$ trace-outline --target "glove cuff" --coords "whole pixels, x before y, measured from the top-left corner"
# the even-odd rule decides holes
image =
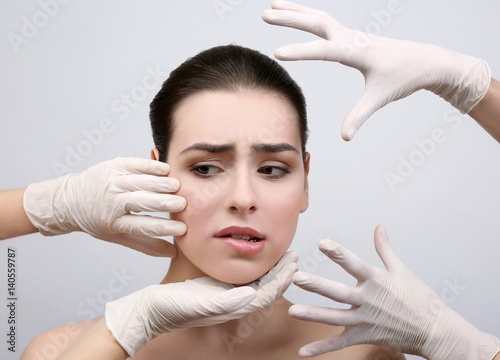
[[[498,355],[500,352],[500,344],[499,346],[499,350],[497,350],[489,360],[493,360],[497,354]]]
[[[452,76],[452,80],[449,86],[438,86],[435,92],[463,114],[467,114],[481,101],[488,91],[491,79],[491,71],[486,61],[481,60],[470,56],[458,54],[458,59],[456,72]]]
[[[148,336],[145,325],[138,311],[137,300],[133,296],[133,303],[129,297],[126,297],[107,303],[105,309],[105,319],[107,327],[115,339],[131,358],[151,340],[154,336]]]
[[[79,229],[76,223],[72,222],[65,214],[68,212],[64,210],[66,203],[63,190],[72,174],[63,177],[29,185],[26,190],[24,195],[23,202],[24,209],[27,216],[33,225],[45,236],[51,236],[69,233]]]
[[[491,80],[491,71],[486,61],[475,59],[477,62],[474,66],[470,67],[470,71],[463,79],[459,87],[459,91],[457,93],[450,101],[450,103],[464,114],[466,114],[472,110],[483,98],[487,93]]]

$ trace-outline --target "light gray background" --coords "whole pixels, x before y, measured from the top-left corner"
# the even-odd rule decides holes
[[[302,269],[354,285],[353,279],[314,250],[319,239],[329,237],[341,242],[371,264],[382,266],[373,248],[373,230],[378,223],[386,225],[395,250],[410,269],[445,298],[451,306],[484,331],[500,336],[497,277],[500,225],[499,219],[500,146],[468,116],[456,117],[447,103],[424,91],[393,104],[373,115],[350,144],[340,139],[340,124],[345,114],[363,93],[363,78],[358,71],[332,63],[300,62],[283,64],[303,88],[308,102],[311,135],[308,150],[312,153],[310,180],[311,207],[301,218],[293,248],[300,252]],[[65,164],[73,150],[88,151],[80,160],[68,165],[70,171],[79,172],[96,163],[119,156],[148,157],[152,144],[148,120],[148,105],[161,84],[157,81],[151,91],[140,87],[150,68],[167,73],[188,57],[211,46],[233,43],[255,48],[271,56],[275,47],[316,38],[312,35],[265,24],[260,17],[261,11],[270,7],[270,1],[152,1],[130,2],[74,1],[54,7],[52,1],[4,1],[0,2],[0,97],[2,126],[0,133],[0,189],[15,188],[58,176],[54,164]],[[0,246],[0,303],[6,303],[6,262],[8,246],[17,248],[18,335],[17,353],[11,354],[6,348],[7,316],[6,306],[0,306],[0,359],[17,359],[33,336],[52,328],[103,314],[103,303],[160,281],[168,268],[168,259],[153,258],[119,246],[113,246],[80,233],[50,238],[36,234],[2,242]],[[500,3],[491,0],[471,1],[399,0],[401,11],[382,21],[380,15],[387,10],[389,0],[363,1],[341,0],[328,2],[303,0],[303,4],[325,10],[346,26],[377,32],[385,36],[437,44],[487,60],[495,77],[499,78],[500,52],[498,45]],[[441,128],[446,137],[405,180],[391,189],[384,176],[387,171],[397,173],[401,161],[420,149],[415,143],[429,138],[436,128]],[[107,117],[113,130],[89,148],[84,149],[85,133],[94,130]],[[287,296],[294,302],[336,306],[329,301],[291,287]],[[16,48],[9,40],[13,33],[21,37],[25,21],[38,22],[38,31]],[[119,110],[112,106],[124,95],[133,96],[135,107]],[[218,12],[215,7],[226,4],[225,12]]]

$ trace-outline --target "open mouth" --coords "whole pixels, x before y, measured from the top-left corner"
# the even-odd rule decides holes
[[[216,233],[215,237],[225,238],[240,239],[250,242],[257,242],[265,239],[265,236],[253,229],[249,227],[230,226]]]
[[[246,241],[253,242],[257,242],[262,240],[262,238],[253,237],[248,235],[236,234],[228,234],[220,237],[229,237],[235,239],[242,239]]]
[[[235,250],[246,255],[256,255],[264,250],[266,243],[266,237],[256,230],[250,227],[230,226],[217,232],[214,236]]]

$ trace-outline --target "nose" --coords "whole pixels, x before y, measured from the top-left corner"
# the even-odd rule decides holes
[[[254,181],[248,171],[240,170],[232,174],[230,181],[228,184],[228,189],[225,207],[230,213],[245,214],[253,214],[257,209],[257,198]]]

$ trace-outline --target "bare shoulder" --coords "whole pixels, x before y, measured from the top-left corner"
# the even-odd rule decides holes
[[[51,360],[55,359],[65,351],[70,346],[74,343],[92,328],[102,317],[97,318],[82,322],[67,325],[55,328],[44,332],[35,337],[28,345],[21,356],[20,360],[39,360],[37,359]]]

